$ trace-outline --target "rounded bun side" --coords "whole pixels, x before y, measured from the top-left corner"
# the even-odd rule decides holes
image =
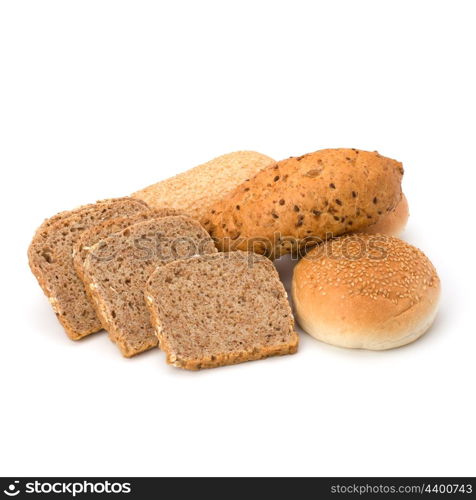
[[[313,249],[296,265],[293,277],[292,292],[297,319],[302,328],[312,336],[327,343],[342,347],[381,350],[398,347],[414,341],[427,331],[436,316],[440,293],[440,281],[434,267],[425,255],[418,249],[396,238],[386,235],[371,235],[359,233],[331,240]]]
[[[397,237],[404,232],[409,216],[409,210],[408,201],[405,195],[402,193],[402,198],[395,208],[395,209],[381,217],[376,224],[364,228],[361,232],[369,234],[377,234],[379,233]]]

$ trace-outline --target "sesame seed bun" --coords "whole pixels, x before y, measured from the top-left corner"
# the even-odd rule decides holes
[[[373,235],[359,233],[345,236],[328,241],[310,251],[295,267],[292,286],[292,292],[297,319],[301,327],[316,339],[341,347],[380,350],[398,347],[414,341],[427,331],[436,316],[440,293],[440,281],[433,265],[420,250],[396,238],[383,234]]]
[[[378,222],[361,230],[361,232],[369,234],[377,234],[379,233],[397,237],[402,234],[406,226],[409,216],[409,208],[407,198],[402,194],[402,198],[395,208],[390,212],[382,216],[378,221]]]

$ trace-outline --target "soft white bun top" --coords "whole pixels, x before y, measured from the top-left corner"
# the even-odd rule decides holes
[[[379,234],[373,235],[358,233],[330,240],[311,250],[295,267],[292,286],[292,293],[298,322],[306,332],[318,339],[337,346],[378,350],[401,346],[415,340],[429,328],[436,314],[440,292],[440,281],[433,265],[420,250],[394,237]]]

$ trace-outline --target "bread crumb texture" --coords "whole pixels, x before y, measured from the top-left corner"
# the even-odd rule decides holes
[[[36,232],[28,250],[28,255],[30,267],[51,304],[56,315],[70,338],[76,340],[101,329],[101,324],[87,295],[83,284],[75,271],[73,263],[73,249],[84,231],[93,226],[112,218],[123,216],[133,216],[150,211],[144,202],[130,198],[121,198],[108,200],[80,207],[74,210],[62,212],[45,221]]]
[[[132,196],[148,203],[151,207],[156,208],[168,207],[182,210],[203,223],[210,208],[216,202],[227,198],[229,194],[234,188],[253,176],[267,166],[274,164],[274,160],[267,156],[253,151],[239,151],[226,154],[168,179],[164,180],[132,194]]]
[[[296,352],[298,345],[298,336],[294,329],[294,321],[284,288],[272,263],[267,259],[256,254],[241,252],[232,252],[204,256],[171,263],[156,270],[149,280],[146,289],[147,300],[154,326],[162,348],[166,354],[168,363],[181,368],[194,370],[232,364]]]
[[[83,279],[88,287],[103,327],[107,330],[112,341],[116,343],[124,356],[129,357],[157,346],[157,338],[152,327],[144,296],[144,290],[147,280],[156,268],[174,260],[188,258],[197,254],[215,253],[217,251],[209,235],[197,221],[183,216],[171,216],[162,218],[140,222],[110,236],[94,245],[86,257],[83,267]]]
[[[84,230],[73,248],[73,260],[75,269],[79,277],[83,278],[83,268],[84,262],[89,251],[95,244],[111,235],[121,231],[134,224],[144,221],[156,219],[168,216],[186,215],[175,209],[158,209],[154,210],[149,209],[127,217],[121,217],[110,219]]]

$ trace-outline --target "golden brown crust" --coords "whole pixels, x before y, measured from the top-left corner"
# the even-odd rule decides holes
[[[368,226],[395,208],[401,197],[401,182],[403,171],[401,163],[372,152],[349,149],[327,149],[295,158],[284,160],[262,170],[252,179],[237,187],[226,199],[215,204],[208,213],[208,219],[203,222],[221,250],[235,249],[248,250],[278,256],[292,251],[295,241],[301,248],[309,238],[323,240],[330,234],[335,236]]]
[[[252,151],[239,151],[220,156],[212,160],[173,177],[159,182],[132,194],[133,197],[144,201],[153,208],[162,207],[169,207],[178,209],[201,221],[211,205],[220,200],[225,199],[234,188],[267,166],[273,164],[274,160],[262,154]]]
[[[409,208],[406,196],[402,193],[402,198],[393,211],[390,212],[382,216],[382,218],[377,221],[377,223],[362,229],[361,232],[369,234],[384,234],[397,237],[404,231],[409,217]]]
[[[297,319],[303,329],[316,338],[328,343],[344,347],[379,350],[397,347],[415,340],[425,332],[431,324],[436,314],[440,292],[440,282],[434,266],[420,250],[396,238],[384,235],[355,234],[341,237],[327,242],[309,252],[295,267],[293,278],[292,292]]]
[[[249,352],[235,353],[228,355],[217,356],[215,360],[209,359],[203,359],[199,361],[195,360],[191,360],[183,362],[178,361],[171,362],[167,353],[167,363],[184,369],[197,371],[197,370],[237,364],[250,361],[265,359],[269,357],[286,355],[296,353],[298,348],[298,341],[296,335],[296,340],[294,344],[290,344],[284,347],[264,348],[255,352]]]

